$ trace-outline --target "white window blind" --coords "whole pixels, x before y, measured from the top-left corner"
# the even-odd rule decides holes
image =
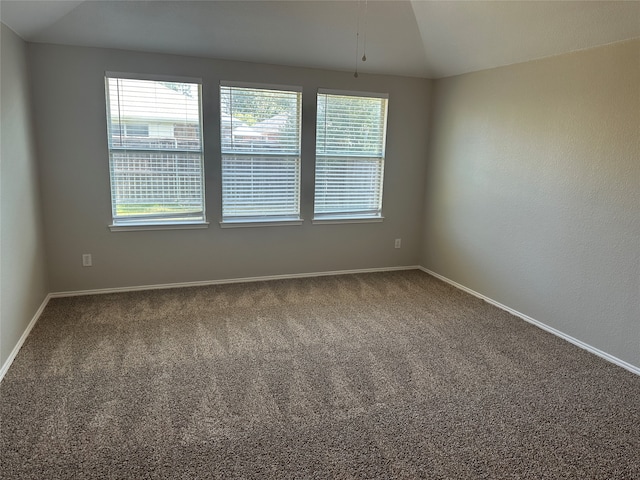
[[[203,175],[203,150],[201,134],[201,110],[200,95],[201,87],[199,83],[121,78],[106,74],[107,116],[113,225],[132,225],[190,223],[205,222]]]
[[[299,220],[300,186],[301,110],[301,92],[276,88],[258,88],[222,84],[220,88],[221,116],[222,182],[222,222],[240,222],[284,220]]]
[[[382,194],[386,129],[387,99],[383,97],[363,96],[366,94],[337,94],[320,91],[317,98],[316,151],[314,219],[382,217]]]

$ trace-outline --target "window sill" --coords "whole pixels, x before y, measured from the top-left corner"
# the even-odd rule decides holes
[[[314,218],[312,221],[313,224],[339,224],[376,223],[380,223],[384,221],[384,217],[348,217],[334,217]]]
[[[303,219],[288,220],[278,219],[273,220],[233,220],[221,221],[220,224],[221,228],[235,228],[258,227],[285,226],[289,226],[302,225],[304,221]]]
[[[209,227],[209,222],[198,222],[196,223],[178,223],[156,224],[129,224],[109,225],[108,228],[113,232],[136,231],[170,230],[200,229],[205,229]]]

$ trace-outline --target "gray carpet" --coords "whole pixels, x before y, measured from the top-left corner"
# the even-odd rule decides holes
[[[1,442],[0,478],[58,479],[62,478],[169,479],[224,478],[437,478],[640,479],[640,378],[421,272],[408,271],[52,299],[0,386]]]

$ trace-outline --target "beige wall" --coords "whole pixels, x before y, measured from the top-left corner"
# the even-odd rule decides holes
[[[3,365],[48,293],[42,234],[38,183],[28,87],[27,50],[26,44],[5,25],[0,24],[1,35],[0,46],[0,211],[0,369]]]
[[[425,267],[623,360],[640,367],[640,43],[636,40],[527,63],[439,80],[434,85],[422,250],[422,263]]]
[[[52,291],[60,291],[223,279],[241,277],[409,265],[415,265],[419,259],[426,150],[426,137],[430,81],[400,77],[360,75],[358,79],[346,73],[124,51],[31,44],[30,51],[35,111],[43,187],[43,205]],[[104,71],[176,75],[203,78],[203,115],[205,136],[206,199],[210,228],[205,230],[110,232],[107,227],[111,220],[104,92]],[[221,207],[220,177],[218,84],[222,80],[297,85],[303,86],[302,213],[305,223],[301,226],[222,229],[219,225]],[[370,91],[390,93],[383,210],[385,222],[368,224],[312,225],[315,124],[315,95],[318,88]],[[86,269],[81,266],[81,253],[92,253],[94,266]],[[402,249],[394,249],[394,238],[403,238]]]

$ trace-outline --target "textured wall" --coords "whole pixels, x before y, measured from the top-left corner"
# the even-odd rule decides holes
[[[640,365],[640,41],[636,40],[527,63],[439,80],[434,86],[422,258],[423,266],[634,365]]]
[[[58,291],[282,274],[417,264],[418,258],[425,168],[427,118],[430,82],[422,79],[362,75],[357,79],[346,73],[123,51],[30,44],[35,113],[43,187],[43,205],[52,291]],[[203,115],[205,134],[206,199],[210,228],[202,230],[110,232],[107,227],[111,220],[104,90],[104,71],[114,71],[203,77]],[[217,91],[220,80],[268,83],[303,86],[302,213],[305,223],[300,226],[222,229],[219,225],[221,206],[218,101]],[[312,225],[316,92],[319,87],[336,89],[388,92],[390,96],[383,209],[384,222],[368,224]],[[81,253],[93,253],[94,267],[85,269],[81,266]],[[393,249],[394,238],[403,238],[402,249]]]
[[[0,23],[1,34],[0,71],[0,140],[1,146],[0,183],[0,367],[4,364],[13,349],[48,292],[46,277],[35,152],[28,89],[27,48],[24,42],[7,27]]]

